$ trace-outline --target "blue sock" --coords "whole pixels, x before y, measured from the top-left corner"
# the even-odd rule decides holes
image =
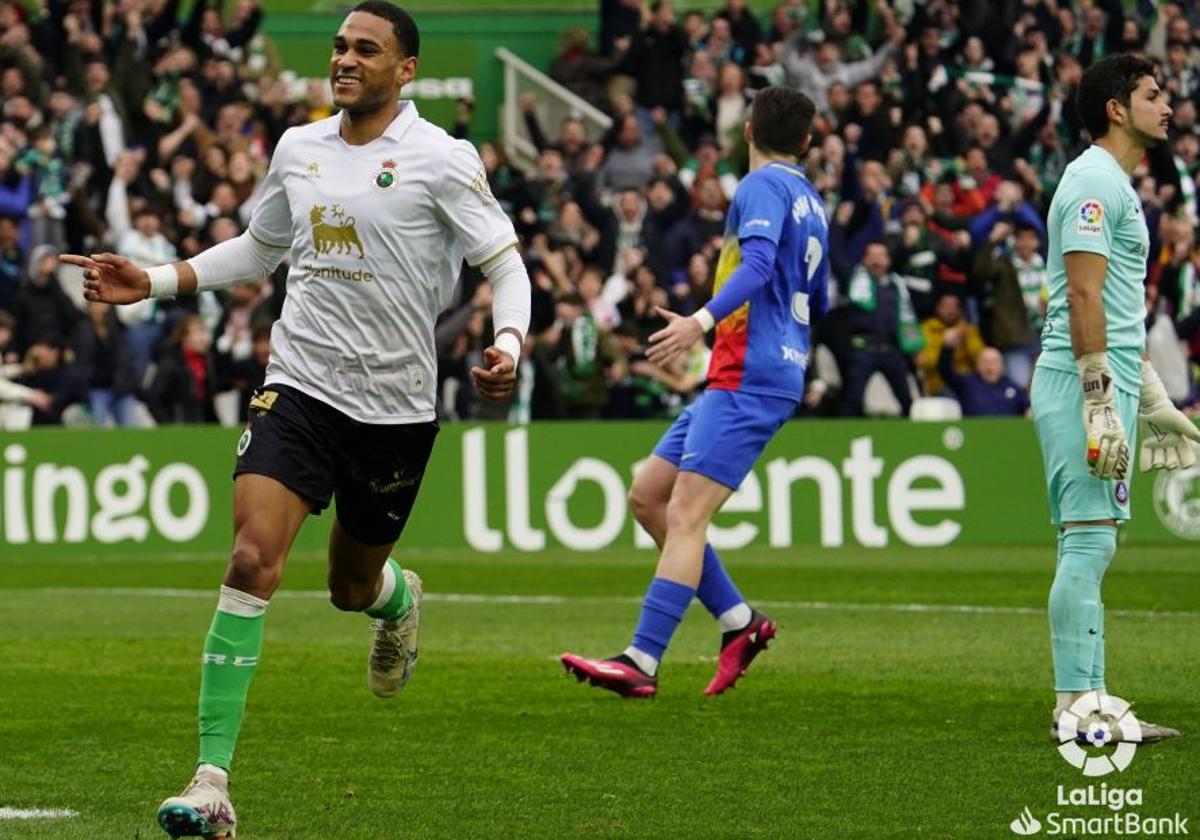
[[[693,588],[667,579],[655,578],[647,590],[638,624],[633,637],[632,646],[657,660],[661,660],[673,634],[681,621],[695,593]]]
[[[1081,526],[1065,530],[1061,538],[1059,563],[1049,597],[1049,612],[1056,685],[1056,691],[1089,691],[1095,684],[1103,685],[1104,651],[1101,582],[1116,549],[1116,528],[1109,526]]]
[[[695,593],[697,597],[714,618],[719,617],[729,609],[744,601],[743,597],[711,545],[706,545],[705,549],[701,579]]]

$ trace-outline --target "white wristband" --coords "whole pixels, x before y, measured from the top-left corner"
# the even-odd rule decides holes
[[[179,279],[177,270],[173,264],[168,264],[153,267],[147,270],[150,287],[148,298],[174,297],[178,292]]]
[[[510,332],[504,332],[495,339],[494,346],[498,349],[509,354],[513,361],[514,365],[519,364],[522,354],[522,349],[521,344],[515,335]]]
[[[711,331],[715,325],[715,320],[711,312],[704,307],[700,307],[692,316],[701,324],[704,333]]]

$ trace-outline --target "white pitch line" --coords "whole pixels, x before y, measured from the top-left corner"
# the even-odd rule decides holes
[[[904,604],[775,600],[760,600],[753,603],[764,608],[807,611],[954,614],[1040,616],[1046,613],[1045,609],[1028,607],[957,604],[932,604],[910,603]],[[612,604],[641,604],[642,598],[631,596],[579,596],[424,592],[423,600],[431,602],[501,605],[559,605],[571,603]],[[0,595],[9,593],[96,597],[148,597],[216,600],[216,589],[154,588],[128,587],[112,588],[61,587],[46,587],[27,589],[0,589]],[[1112,609],[1105,612],[1112,616],[1147,618],[1200,618],[1200,611],[1164,611],[1129,609]],[[288,600],[328,600],[328,593],[321,590],[279,590],[273,597]]]
[[[69,809],[19,809],[8,807],[0,807],[0,820],[60,819],[77,816],[79,812]]]

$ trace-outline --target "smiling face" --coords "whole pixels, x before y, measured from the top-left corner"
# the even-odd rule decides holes
[[[406,55],[389,21],[367,12],[352,12],[344,21],[335,38],[330,64],[330,77],[334,105],[352,114],[372,113],[390,105],[398,99],[402,87],[412,81],[416,71],[417,58]]]

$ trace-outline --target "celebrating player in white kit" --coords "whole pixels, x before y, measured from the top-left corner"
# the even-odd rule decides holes
[[[233,837],[236,819],[228,793],[228,772],[251,680],[260,656],[266,607],[281,578],[285,557],[304,519],[337,499],[329,546],[329,590],[335,607],[368,613],[376,622],[368,669],[369,688],[380,696],[391,696],[406,684],[416,663],[421,580],[388,557],[411,511],[438,428],[435,418],[434,320],[451,298],[463,260],[481,267],[494,287],[493,322],[496,339],[472,374],[483,397],[500,400],[511,392],[529,318],[530,287],[511,222],[493,197],[476,150],[420,118],[413,103],[398,96],[416,73],[420,37],[411,16],[386,0],[366,0],[347,16],[334,40],[330,76],[339,115],[285,132],[275,152],[247,233],[185,261],[144,271],[111,254],[62,257],[84,268],[86,298],[118,304],[224,287],[270,274],[291,250],[288,291],[281,319],[273,328],[266,383],[250,401],[250,420],[237,446],[233,551],[202,657],[199,766],[188,788],[159,807],[158,821],[171,836]]]

